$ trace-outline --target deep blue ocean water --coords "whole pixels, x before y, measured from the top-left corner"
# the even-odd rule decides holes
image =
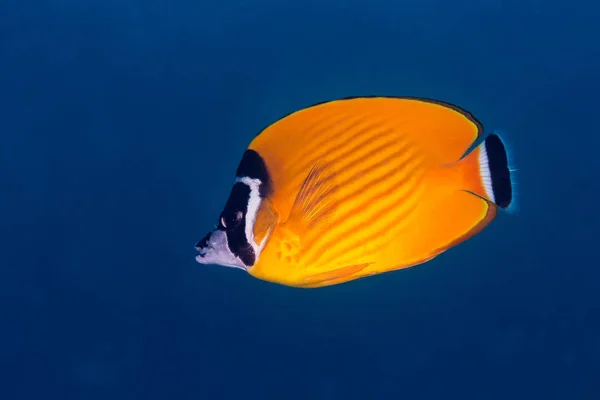
[[[291,399],[600,399],[600,264],[597,259],[600,181],[598,94],[600,90],[600,5],[591,1],[492,0],[320,1],[284,2],[237,0],[210,1],[125,0],[0,1],[0,399]],[[216,221],[230,189],[237,164],[248,143],[260,129],[289,112],[322,100],[365,94],[424,96],[454,103],[472,112],[489,132],[499,129],[510,144],[518,171],[519,214],[499,216],[483,233],[424,265],[324,289],[294,289],[259,281],[238,270],[196,264],[194,245]]]

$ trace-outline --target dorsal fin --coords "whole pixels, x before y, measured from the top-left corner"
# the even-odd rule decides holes
[[[327,163],[323,162],[317,162],[311,169],[304,181],[293,204],[289,217],[286,223],[289,227],[298,233],[307,229],[313,229],[316,224],[322,225],[328,221],[335,211],[337,206],[337,200],[338,186],[335,178],[335,174]]]

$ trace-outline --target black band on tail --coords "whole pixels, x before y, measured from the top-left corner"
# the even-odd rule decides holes
[[[508,164],[508,157],[505,145],[497,134],[490,134],[485,140],[485,144],[491,181],[495,204],[504,209],[508,208],[511,204],[513,200],[513,190],[511,176]]]

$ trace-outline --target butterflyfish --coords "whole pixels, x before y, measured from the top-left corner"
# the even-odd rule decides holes
[[[268,126],[251,141],[239,163],[231,191],[215,228],[196,244],[196,262],[239,268],[256,278],[288,286],[308,288],[328,286],[422,264],[479,233],[497,216],[498,208],[507,210],[513,203],[513,175],[505,145],[496,133],[483,136],[483,126],[472,114],[454,105],[434,100],[406,97],[353,97],[324,102],[291,113]]]

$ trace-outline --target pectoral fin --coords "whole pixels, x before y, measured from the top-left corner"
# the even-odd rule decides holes
[[[337,199],[338,187],[335,174],[327,164],[323,162],[318,162],[311,170],[304,181],[299,191],[292,208],[289,218],[285,223],[289,228],[298,233],[308,230],[312,230],[322,226],[326,226],[327,222],[335,212],[337,207]]]

